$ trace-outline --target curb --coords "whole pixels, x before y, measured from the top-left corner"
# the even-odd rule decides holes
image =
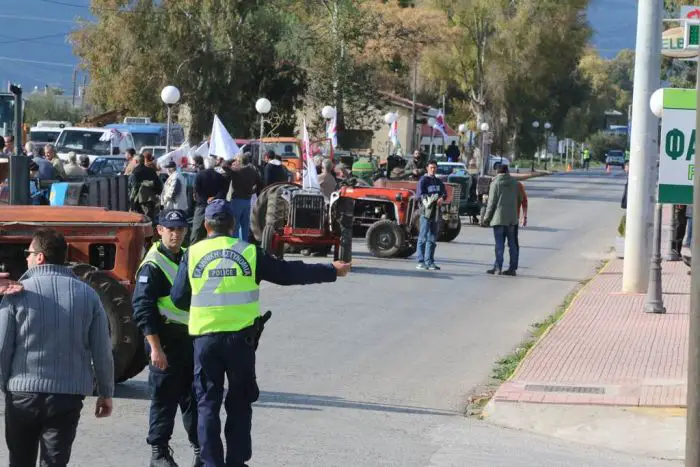
[[[611,262],[611,260],[606,260],[605,264],[601,267],[599,271],[588,279],[586,284],[577,291],[564,311],[558,321],[549,326],[542,335],[538,337],[534,344],[528,350],[516,367],[512,375],[499,386],[499,389],[502,384],[510,381],[517,376],[523,364],[534,350],[539,346],[541,342],[550,332],[569,312],[580,296],[588,287],[591,281],[601,274],[607,269]]]
[[[528,180],[528,179],[551,175],[551,173],[547,172],[535,172],[537,173],[532,173],[524,174],[520,177],[519,174],[511,174],[515,179],[519,181]]]

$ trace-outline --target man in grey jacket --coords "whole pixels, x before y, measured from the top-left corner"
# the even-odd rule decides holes
[[[5,394],[5,433],[11,466],[36,466],[38,448],[41,443],[41,465],[66,466],[69,461],[85,396],[92,395],[95,383],[98,394],[95,410],[96,418],[108,417],[112,411],[112,399],[114,388],[114,367],[107,318],[97,293],[88,285],[77,278],[66,265],[67,245],[63,235],[52,230],[43,229],[35,232],[28,250],[26,250],[28,270],[20,279],[23,290],[4,297],[0,305],[0,388]]]
[[[487,208],[483,223],[490,225],[493,229],[495,241],[495,260],[494,267],[486,272],[492,275],[496,274],[500,275],[515,276],[519,259],[519,246],[517,237],[518,221],[518,210],[524,199],[516,181],[509,173],[507,165],[500,165],[497,171],[497,175],[491,183],[489,191]],[[508,242],[510,262],[508,270],[502,271],[504,256],[505,245],[506,239]]]

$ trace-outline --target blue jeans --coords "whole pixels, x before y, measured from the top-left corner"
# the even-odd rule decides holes
[[[419,236],[417,246],[417,257],[418,263],[424,263],[428,265],[434,264],[434,255],[436,247],[436,240],[438,229],[438,224],[437,220],[431,220],[421,215],[420,220],[420,225]]]
[[[201,459],[207,467],[242,466],[252,457],[251,427],[252,423],[252,403],[258,399],[259,395],[255,371],[255,352],[249,331],[213,333],[194,337],[194,382],[198,411],[198,436],[201,449]],[[223,401],[227,416],[224,429],[227,451],[225,455],[221,437],[220,412]],[[224,392],[224,377],[228,382],[228,392]]]
[[[250,225],[251,199],[243,199],[233,198],[230,203],[234,214],[235,224],[233,237],[241,239],[243,241],[248,241]]]
[[[516,271],[518,267],[519,252],[518,233],[518,225],[500,225],[498,226],[493,226],[495,242],[495,257],[496,257],[494,265],[495,269],[502,270],[504,259],[505,242],[508,241],[510,264],[509,270]]]

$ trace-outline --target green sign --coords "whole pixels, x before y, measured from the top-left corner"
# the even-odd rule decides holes
[[[692,204],[693,192],[693,181],[695,173],[696,129],[696,90],[684,89],[664,89],[663,99],[664,103],[660,147],[661,152],[659,166],[659,202],[666,204]]]

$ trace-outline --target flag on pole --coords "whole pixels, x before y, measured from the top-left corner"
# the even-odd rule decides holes
[[[444,115],[442,110],[440,110],[435,118],[436,122],[433,127],[434,129],[439,131],[442,135],[444,139],[448,137],[445,130],[446,130],[446,125],[444,119]]]
[[[398,120],[396,120],[390,125],[389,136],[388,134],[390,141],[391,141],[393,146],[395,147],[399,145],[398,134]]]
[[[184,142],[181,146],[175,149],[168,153],[163,155],[156,159],[156,163],[159,167],[163,167],[172,160],[179,166],[186,166],[189,159],[188,155],[191,149],[188,143]]]
[[[240,151],[240,149],[224,126],[220,119],[215,114],[211,136],[211,142],[209,148],[209,155],[215,155],[223,158],[226,160],[232,160]]]
[[[332,147],[335,149],[337,146],[337,134],[336,121],[336,117],[332,118],[334,119],[329,120],[326,130],[327,136],[327,138],[331,140],[332,142]]]
[[[318,180],[315,163],[314,164],[311,148],[310,140],[305,118],[303,119],[303,141],[304,145],[303,156],[304,156],[303,163],[303,188],[307,189],[311,188],[320,189],[320,185]]]

